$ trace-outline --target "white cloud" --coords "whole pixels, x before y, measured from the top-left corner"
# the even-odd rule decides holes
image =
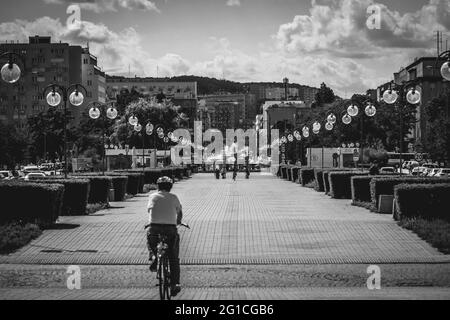
[[[384,5],[378,4],[381,10],[381,30],[371,30],[366,27],[366,21],[368,17],[367,8],[372,4],[372,0],[344,0],[322,1],[323,4],[313,0],[309,15],[296,15],[292,22],[281,25],[275,37],[278,47],[286,52],[293,53],[327,53],[339,56],[358,58],[366,58],[376,56],[383,50],[393,48],[428,48],[433,43],[432,32],[436,30],[448,30],[449,21],[449,3],[445,0],[432,0],[417,12],[401,14],[388,8]]]
[[[240,0],[227,0],[227,1],[226,5],[229,6],[240,6],[241,4]]]
[[[403,14],[393,11],[382,5],[383,21],[381,30],[370,30],[366,28],[367,8],[371,0],[313,0],[311,9],[308,15],[298,15],[291,21],[280,26],[271,43],[255,52],[247,53],[234,47],[228,39],[223,37],[211,37],[204,47],[205,53],[211,57],[200,61],[190,61],[178,53],[168,53],[160,57],[153,57],[142,45],[145,40],[134,28],[127,28],[119,32],[113,31],[103,24],[83,21],[78,29],[68,30],[60,20],[44,17],[32,21],[20,20],[0,24],[0,40],[17,40],[25,42],[35,34],[52,36],[53,40],[85,45],[89,40],[92,53],[98,56],[100,65],[110,74],[128,75],[129,69],[132,76],[156,76],[157,67],[161,76],[172,76],[186,74],[215,77],[238,81],[279,81],[286,76],[293,82],[317,86],[324,81],[339,95],[362,92],[389,80],[394,72],[411,61],[414,57],[433,53],[433,30],[448,30],[449,3],[441,0],[432,0],[416,12]],[[117,8],[121,7],[120,1],[110,1]],[[54,2],[63,0],[45,0]]]
[[[118,9],[139,10],[160,12],[155,3],[151,1],[147,0],[86,0],[82,1],[62,0],[42,0],[48,4],[66,4],[68,5],[74,3],[78,4],[82,9],[87,10],[93,11],[98,13],[108,11],[118,11]]]

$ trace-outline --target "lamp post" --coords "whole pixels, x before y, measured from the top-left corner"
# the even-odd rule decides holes
[[[370,118],[374,117],[377,111],[376,108],[369,97],[361,103],[362,105],[352,100],[351,103],[348,107],[346,111],[348,116],[355,119],[359,114],[360,120],[360,142],[359,144],[361,148],[361,164],[363,164],[364,158],[364,115]],[[346,115],[345,122],[343,117],[343,123],[348,125],[351,121],[348,124],[348,118]],[[365,110],[364,108],[364,113],[360,112],[360,109],[366,104]],[[362,171],[363,170],[363,166],[361,166]]]
[[[62,85],[56,84],[51,84],[46,87],[43,91],[43,95],[46,96],[47,103],[51,106],[54,107],[58,106],[61,102],[61,99],[64,103],[64,148],[65,170],[64,175],[67,179],[68,168],[67,155],[67,100],[74,106],[78,107],[82,105],[84,101],[84,96],[79,90],[79,88],[83,89],[86,94],[87,90],[80,84],[73,84],[66,87]]]
[[[0,60],[6,57],[7,57],[8,61],[7,63],[2,66],[1,71],[0,70],[2,80],[7,83],[12,84],[16,83],[20,78],[22,74],[22,71],[20,67],[16,64],[14,60],[14,56],[18,57],[21,61],[24,69],[25,71],[25,60],[23,56],[19,54],[12,52],[5,52],[1,54],[0,55]]]
[[[102,104],[97,102],[93,102],[88,105],[92,108],[89,109],[89,118],[96,120],[102,116],[103,123],[102,130],[102,136],[103,154],[102,158],[103,162],[102,169],[103,175],[105,175],[106,159],[105,133],[106,129],[106,123],[107,119],[113,120],[117,118],[118,114],[117,110],[112,105],[108,108],[108,104]]]
[[[402,175],[402,167],[403,161],[402,157],[403,149],[403,123],[404,109],[407,104],[416,105],[421,102],[421,95],[420,91],[416,90],[416,86],[409,87],[412,83],[406,83],[399,86],[391,81],[390,88],[383,93],[383,101],[390,105],[395,105],[399,108],[400,120],[400,139],[399,143],[400,151],[400,175]],[[404,102],[406,97],[406,103]]]
[[[303,137],[308,139],[309,151],[309,160],[308,162],[310,168],[311,166],[311,161],[312,157],[311,156],[312,152],[311,143],[311,139],[310,130],[306,123],[302,128],[302,133]]]

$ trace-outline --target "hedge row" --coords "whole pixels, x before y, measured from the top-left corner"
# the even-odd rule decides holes
[[[371,199],[372,204],[373,208],[378,208],[378,201],[379,195],[394,195],[394,189],[396,185],[403,184],[423,184],[450,183],[450,178],[418,177],[405,177],[396,176],[392,177],[373,178],[370,183]]]
[[[90,190],[88,200],[88,204],[99,203],[109,203],[109,191],[112,187],[112,176],[106,176],[84,175],[75,175],[74,178],[81,179],[88,179],[90,183]]]
[[[126,192],[127,190],[128,178],[127,176],[119,175],[114,175],[110,177],[113,179],[112,180],[112,184],[114,189],[114,201],[125,201]]]
[[[327,169],[323,169],[322,174],[323,185],[325,194],[329,195],[330,193],[329,172],[341,172],[356,171],[355,169],[337,168],[329,168]]]
[[[312,168],[305,168],[300,170],[299,181],[299,183],[303,186],[305,186],[311,182],[314,181],[314,169]]]
[[[450,183],[422,184],[400,184],[395,186],[394,191],[395,206],[394,219],[399,220],[404,217],[422,217],[427,219],[432,218],[438,218],[450,221]]]
[[[61,213],[64,194],[64,184],[49,184],[29,182],[9,181],[0,183],[0,202],[2,206],[2,213],[0,216],[0,221],[3,223],[13,221],[19,221],[36,223],[42,227],[48,226],[56,222]]]
[[[324,192],[324,183],[323,174],[324,170],[322,169],[315,169],[314,171],[315,181],[315,185],[314,189],[319,192]]]
[[[351,178],[355,176],[359,176],[368,175],[368,173],[352,171],[337,171],[335,172],[331,171],[328,178],[329,180],[330,190],[329,194],[332,198],[339,199],[351,199],[352,197]]]
[[[301,168],[302,167],[294,166],[295,167],[291,168],[292,174],[292,182],[297,183],[299,180],[299,175]]]
[[[370,183],[373,178],[387,178],[392,177],[397,175],[371,175],[367,176],[355,176],[351,178],[352,203],[365,202],[371,202],[371,198]]]
[[[70,216],[85,215],[87,206],[90,189],[90,184],[89,180],[85,179],[56,179],[49,178],[45,179],[33,180],[33,182],[40,183],[55,184],[55,183],[64,185],[64,194],[62,203],[62,207],[61,216]]]

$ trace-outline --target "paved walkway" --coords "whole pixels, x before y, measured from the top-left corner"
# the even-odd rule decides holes
[[[448,300],[450,296],[450,289],[446,288],[426,288],[420,287],[414,288],[389,288],[378,290],[370,290],[363,288],[341,288],[319,287],[317,288],[199,288],[194,288],[182,291],[176,298],[176,300],[381,300],[385,299],[394,300],[416,299],[425,300]],[[0,299],[11,300],[125,300],[159,300],[159,294],[158,290],[151,290],[142,288],[102,289],[83,289],[79,290],[57,289],[17,289],[13,290],[5,289],[0,289]]]
[[[389,215],[379,215],[358,207],[351,206],[349,200],[335,200],[313,190],[269,176],[253,174],[250,180],[245,180],[241,174],[236,183],[231,180],[215,180],[211,174],[197,174],[191,179],[182,181],[176,184],[173,191],[178,194],[183,204],[185,221],[191,225],[192,230],[180,230],[182,241],[180,256],[183,265],[261,264],[378,263],[427,263],[450,262],[450,257],[440,253],[414,234],[398,226]],[[147,220],[146,207],[147,196],[141,195],[125,202],[115,202],[112,208],[90,216],[61,218],[59,227],[53,230],[46,230],[40,238],[13,254],[0,257],[0,264],[23,264],[132,265],[147,264],[147,252],[143,227]]]

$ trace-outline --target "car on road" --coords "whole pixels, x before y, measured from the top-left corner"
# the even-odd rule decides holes
[[[46,174],[42,171],[38,172],[31,172],[27,174],[23,179],[27,181],[35,179],[44,178],[46,177]]]
[[[421,166],[420,167],[416,167],[411,171],[412,175],[418,176],[422,176],[427,172],[428,168]]]
[[[41,171],[39,167],[34,165],[29,165],[31,166],[26,166],[22,169],[22,173],[23,171],[24,175],[26,175],[32,172],[44,172],[42,171]]]
[[[433,169],[428,169],[427,174],[426,172],[426,176],[431,177],[433,177],[439,172],[440,168],[431,168]]]
[[[438,168],[438,172],[435,175],[435,177],[450,177],[450,168],[440,168],[439,170]]]
[[[386,174],[395,173],[396,171],[394,167],[382,167],[379,171],[380,174]]]
[[[11,172],[9,171],[4,170],[0,171],[0,180],[8,180],[12,179],[13,176]]]

